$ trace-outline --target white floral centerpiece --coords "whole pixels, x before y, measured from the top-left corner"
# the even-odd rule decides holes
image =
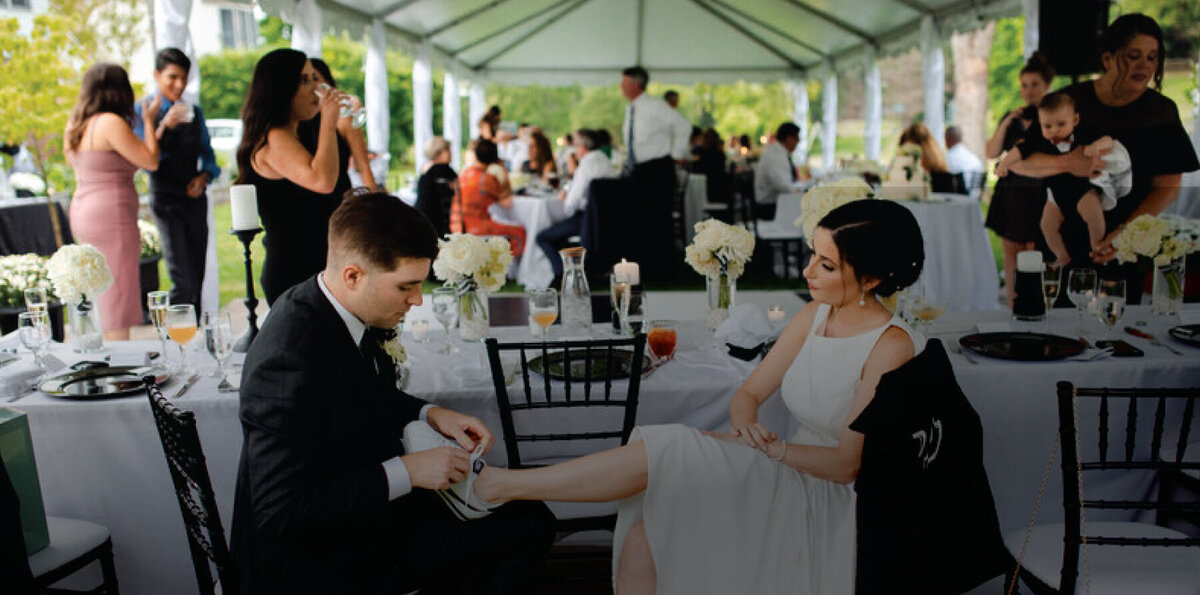
[[[41,287],[52,292],[52,286],[46,275],[45,268],[46,258],[35,254],[21,254],[17,255],[0,256],[0,308],[22,308],[24,304],[24,290],[36,287]]]
[[[728,316],[729,310],[734,304],[736,281],[744,271],[745,263],[750,260],[755,246],[755,237],[753,232],[738,226],[730,225],[714,219],[710,219],[694,224],[695,235],[692,243],[687,246],[684,260],[697,272],[705,276],[709,306],[708,327],[715,330]]]
[[[1200,249],[1200,221],[1171,215],[1157,216],[1143,214],[1130,221],[1113,241],[1117,260],[1122,263],[1139,263],[1144,270],[1153,269],[1154,276],[1151,303],[1152,311],[1159,314],[1171,315],[1178,312],[1183,300],[1186,255]]]
[[[906,143],[898,148],[881,182],[879,197],[894,200],[924,200],[928,198],[930,191],[930,176],[921,166],[920,162],[923,152],[919,145],[912,143]]]
[[[160,233],[155,225],[142,219],[138,219],[137,224],[140,237],[140,258],[156,257],[161,255],[163,251],[163,246]]]
[[[41,177],[35,174],[26,172],[16,172],[9,175],[9,183],[13,190],[24,190],[35,196],[41,196],[45,194],[46,190],[46,183]]]
[[[874,198],[874,190],[860,177],[848,177],[833,182],[813,187],[806,192],[802,199],[801,216],[795,220],[794,224],[801,229],[807,243],[812,247],[815,231],[820,220],[831,211],[840,206],[857,200]]]
[[[46,263],[47,274],[57,296],[69,306],[72,341],[77,352],[97,352],[102,346],[102,332],[97,308],[92,300],[113,283],[113,277],[102,253],[93,246],[86,244],[74,244],[60,247]]]
[[[464,340],[477,341],[486,337],[489,328],[487,302],[485,292],[497,292],[504,284],[513,259],[509,242],[503,237],[484,238],[468,234],[450,234],[443,240],[439,240],[439,254],[433,264],[433,270],[436,277],[445,282],[446,287],[454,287],[459,298],[460,309],[459,316],[460,335]]]

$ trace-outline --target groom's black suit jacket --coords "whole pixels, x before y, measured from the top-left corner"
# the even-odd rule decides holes
[[[273,304],[269,319],[246,356],[241,387],[240,416],[245,438],[238,473],[231,539],[232,548],[246,593],[362,593],[395,592],[394,532],[390,522],[388,486],[381,462],[403,453],[400,438],[404,425],[417,418],[425,402],[377,381],[374,363],[362,354],[345,325],[313,277],[291,289]]]

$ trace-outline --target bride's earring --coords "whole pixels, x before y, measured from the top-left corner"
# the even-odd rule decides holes
[[[865,290],[863,290],[859,300],[858,305],[863,308],[866,304],[865,299]]]

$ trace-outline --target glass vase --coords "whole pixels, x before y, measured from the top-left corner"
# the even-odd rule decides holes
[[[1153,271],[1151,309],[1154,314],[1170,316],[1178,314],[1183,302],[1185,274],[1185,257],[1179,257],[1162,266],[1156,266]]]
[[[706,277],[706,283],[708,310],[708,316],[707,321],[709,329],[714,331],[729,317],[729,310],[734,306],[736,291],[736,280],[725,274],[721,274],[716,277]]]
[[[96,303],[85,298],[81,301],[67,304],[68,315],[71,334],[71,343],[74,353],[94,353],[103,350],[103,334],[98,307]]]
[[[487,292],[477,288],[467,290],[459,294],[459,308],[458,327],[461,340],[468,342],[481,342],[488,336],[490,328]]]

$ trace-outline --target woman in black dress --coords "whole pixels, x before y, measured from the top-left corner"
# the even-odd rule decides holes
[[[999,179],[995,186],[985,225],[1001,237],[1004,254],[1004,277],[1006,294],[1010,308],[1014,295],[1014,280],[1017,252],[1031,250],[1042,236],[1039,224],[1046,198],[1045,188],[1041,180],[1014,174]],[[1048,91],[1056,72],[1040,52],[1035,52],[1020,71],[1020,94],[1026,105],[1010,112],[1004,116],[986,146],[986,158],[997,159],[1025,136],[1027,130],[1039,128],[1036,106]]]
[[[244,134],[237,152],[239,176],[237,183],[256,185],[259,212],[265,232],[263,241],[266,251],[261,281],[268,305],[272,303],[287,289],[311,277],[325,267],[328,222],[341,197],[335,193],[339,178],[339,152],[336,141],[336,125],[344,93],[332,88],[321,98],[314,93],[321,79],[303,52],[279,48],[267,54],[257,63],[242,112]],[[301,141],[300,124],[319,115],[321,119],[314,152],[310,152]]]
[[[1074,99],[1080,118],[1098,134],[1110,136],[1125,146],[1132,162],[1133,188],[1130,194],[1120,199],[1114,209],[1105,212],[1106,237],[1098,246],[1091,247],[1086,226],[1081,220],[1068,219],[1061,229],[1071,261],[1067,268],[1099,266],[1101,276],[1126,279],[1127,302],[1139,304],[1146,275],[1134,264],[1119,266],[1114,262],[1116,252],[1111,243],[1121,232],[1127,222],[1143,214],[1158,215],[1177,198],[1183,173],[1200,169],[1200,164],[1174,102],[1160,93],[1163,70],[1163,34],[1157,23],[1146,15],[1135,13],[1121,16],[1110,24],[1099,40],[1103,75],[1098,79],[1074,84],[1064,89]],[[1042,178],[1064,172],[1083,177],[1097,176],[1102,166],[1099,159],[1085,156],[1081,148],[1064,155],[1037,154],[1014,164],[1013,169],[1018,173]]]
[[[423,150],[428,160],[417,184],[417,197],[415,206],[432,222],[439,237],[450,233],[450,211],[453,198],[457,190],[457,174],[450,165],[451,159],[451,146],[443,137],[438,136],[431,139]]]

